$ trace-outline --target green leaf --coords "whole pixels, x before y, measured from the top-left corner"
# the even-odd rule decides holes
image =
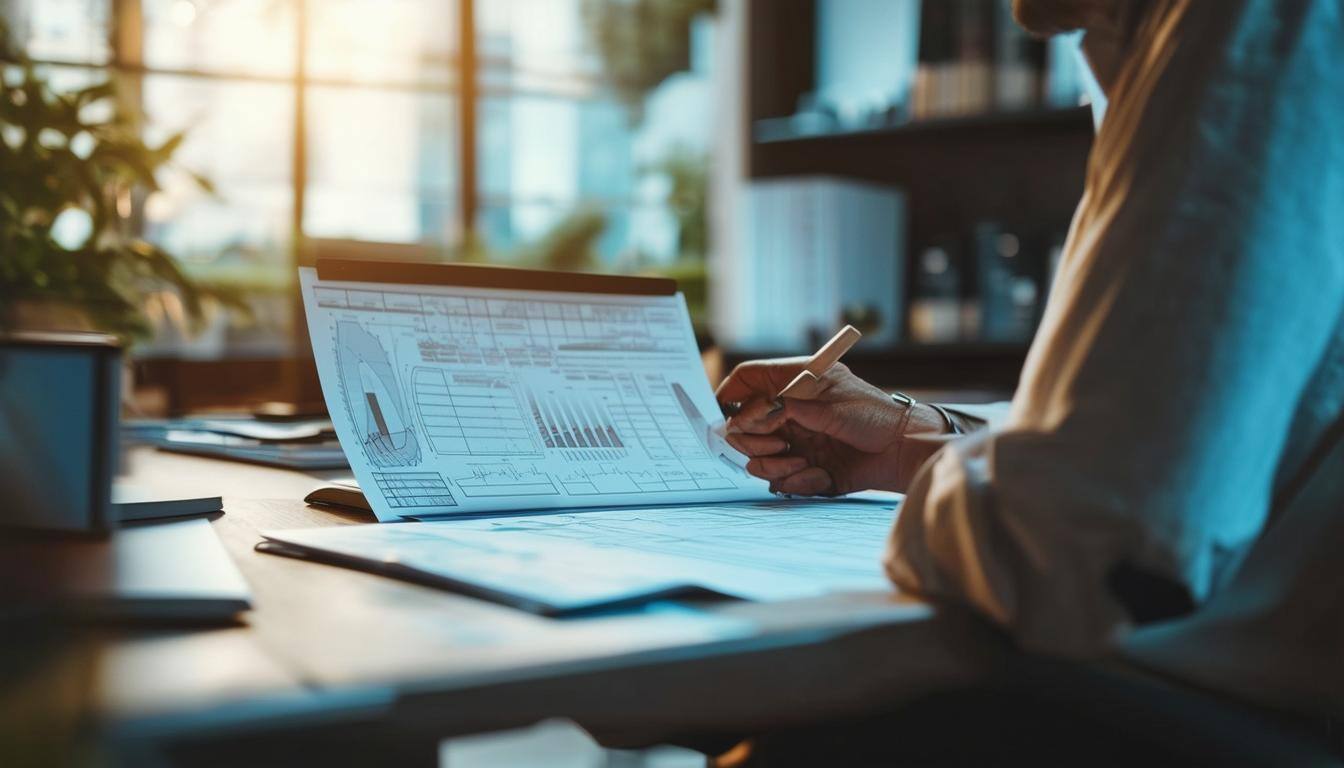
[[[127,180],[143,185],[151,191],[157,191],[159,187],[155,173],[156,167],[149,157],[149,151],[136,147],[105,142],[100,144],[90,153],[89,161],[109,169],[120,169]]]
[[[140,258],[142,266],[146,268],[152,276],[176,289],[183,301],[185,309],[192,318],[199,319],[202,314],[201,305],[202,291],[182,272],[175,259],[157,246],[142,240],[137,240],[130,243],[129,250]]]
[[[156,149],[152,153],[159,163],[165,162],[171,158],[179,148],[186,137],[185,132],[177,132],[171,136],[162,144]]]
[[[148,146],[140,133],[141,119],[118,101],[86,122],[80,115],[84,108],[117,97],[116,81],[107,80],[76,90],[56,91],[13,46],[0,17],[0,128],[12,137],[0,143],[0,310],[17,296],[71,302],[83,308],[98,327],[130,339],[144,336],[151,329],[145,315],[145,300],[152,292],[170,290],[178,295],[194,324],[204,317],[203,299],[210,298],[231,311],[247,311],[241,294],[199,286],[169,253],[154,245],[128,237],[126,226],[116,214],[116,196],[130,187],[140,191],[158,190],[157,173],[179,151],[187,136],[178,132],[156,147]],[[73,206],[88,212],[94,225],[89,241],[69,250],[51,239],[51,225],[58,213]],[[68,139],[87,131],[89,151],[83,160],[71,150]],[[191,176],[207,193],[216,194],[214,186],[203,176],[192,172]],[[37,142],[45,130],[48,147]],[[66,138],[52,140],[52,131]]]
[[[212,196],[218,196],[219,194],[217,187],[209,178],[199,173],[190,170],[186,171],[193,180],[203,191]]]
[[[70,94],[79,107],[85,107],[104,99],[110,98],[116,95],[116,86],[110,79],[75,91]]]
[[[202,289],[204,293],[224,307],[237,313],[245,319],[250,320],[255,319],[255,312],[253,307],[247,300],[247,292],[241,288],[232,286],[210,285]]]

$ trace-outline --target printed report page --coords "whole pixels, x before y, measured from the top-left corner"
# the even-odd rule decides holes
[[[380,521],[476,513],[741,501],[771,498],[766,483],[745,473],[745,458],[725,444],[714,428],[722,421],[699,356],[686,306],[681,296],[603,295],[319,280],[315,270],[302,269],[301,285],[315,358],[328,410],[355,475]]]

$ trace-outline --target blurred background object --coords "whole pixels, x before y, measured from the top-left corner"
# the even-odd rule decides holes
[[[900,333],[880,347],[864,342],[845,359],[861,375],[880,384],[944,393],[949,389],[1004,397],[1014,388],[1053,279],[1053,269],[1082,187],[1093,128],[1079,85],[1077,39],[1059,38],[1048,44],[1031,38],[1014,25],[1008,0],[745,0],[720,9],[721,24],[733,18],[739,26],[742,118],[733,130],[748,138],[740,152],[740,174],[725,186],[753,190],[778,181],[825,177],[898,191],[906,202],[886,233],[866,237],[871,244],[898,231],[886,259],[899,266],[892,277],[877,273],[898,312]],[[712,284],[724,287],[712,305],[716,334],[722,338],[768,338],[773,329],[734,312],[742,292],[733,280],[754,269],[769,269],[778,254],[751,248],[752,232],[790,225],[755,221],[741,208],[720,219],[711,271]],[[748,350],[728,350],[725,365],[753,356],[804,352],[801,346],[763,344]],[[812,279],[794,275],[798,291],[809,290]]]
[[[0,484],[7,502],[0,507],[0,531],[29,530],[103,535],[115,526],[111,495],[112,479],[117,470],[117,453],[121,350],[114,337],[88,333],[10,333],[0,333]]]
[[[839,318],[859,328],[869,346],[887,346],[899,340],[903,316],[901,301],[904,273],[905,202],[899,189],[820,176],[763,179],[749,185],[745,202],[749,221],[734,275],[716,287],[731,294],[733,314],[720,317],[721,341],[735,348],[768,350],[816,348],[833,334]]]
[[[159,191],[159,182],[186,136],[179,131],[151,147],[140,137],[141,116],[117,99],[116,83],[97,75],[88,84],[58,86],[13,45],[6,20],[0,18],[0,58],[4,87],[0,105],[0,170],[6,182],[0,189],[0,251],[6,255],[0,266],[0,323],[8,327],[33,327],[49,330],[104,330],[128,338],[149,332],[149,303],[171,301],[183,321],[200,323],[204,292],[179,269],[177,258],[136,235],[134,198]],[[192,176],[197,186],[208,191],[211,185],[202,177]]]
[[[22,56],[54,94],[86,93],[120,121],[116,136],[152,165],[118,183],[111,228],[153,279],[116,289],[128,303],[110,317],[96,317],[91,291],[75,293],[91,326],[139,334],[131,351],[136,404],[147,415],[177,415],[205,408],[244,410],[280,402],[306,413],[320,402],[295,288],[295,268],[327,255],[392,260],[466,260],[573,270],[664,274],[680,280],[701,336],[726,365],[755,354],[807,352],[811,337],[852,321],[874,330],[851,362],[882,384],[1011,388],[1048,292],[1052,263],[1079,193],[1092,130],[1080,101],[1073,44],[1034,42],[1011,24],[1008,0],[131,0],[0,0],[15,49],[6,54],[5,99],[24,92]],[[804,237],[788,206],[759,217],[754,202],[785,181],[799,189],[879,190],[899,202],[888,226],[877,209],[860,224],[825,224],[823,205],[813,206],[819,226]],[[817,255],[815,268],[803,269],[784,251],[758,247],[767,234]],[[51,230],[73,238],[83,233],[73,215]],[[98,167],[71,145],[70,170]],[[859,275],[825,289],[819,274]],[[774,284],[743,283],[748,274],[771,274]],[[0,299],[12,305],[19,292],[11,280]]]

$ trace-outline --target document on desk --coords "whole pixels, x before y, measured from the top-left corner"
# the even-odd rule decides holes
[[[707,592],[748,600],[769,601],[801,598],[836,592],[890,589],[881,567],[881,556],[894,515],[894,502],[840,499],[754,502],[667,507],[607,509],[404,524],[372,524],[264,532],[268,547],[290,548],[289,554],[333,559],[377,572],[451,588],[546,615],[559,615]]]
[[[358,483],[381,524],[264,532],[260,550],[329,561],[464,591],[541,613],[560,614],[703,591],[756,600],[776,600],[842,590],[884,589],[880,559],[896,500],[786,500],[772,497],[766,483],[745,473],[746,459],[723,441],[718,406],[703,369],[684,299],[678,294],[519,290],[423,283],[333,281],[305,268],[301,285],[317,367],[331,418]]]
[[[316,363],[331,418],[355,476],[379,520],[422,519],[484,512],[734,501],[769,498],[766,483],[745,474],[743,458],[715,436],[712,423],[722,419],[703,369],[683,297],[556,293],[411,284],[320,281],[314,269],[301,270],[301,284]]]

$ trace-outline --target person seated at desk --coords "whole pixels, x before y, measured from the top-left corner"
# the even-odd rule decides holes
[[[1115,654],[1232,699],[1293,711],[1321,724],[1344,715],[1344,370],[1344,56],[1344,5],[1336,0],[1147,0],[1015,0],[1017,20],[1039,35],[1084,29],[1083,49],[1105,97],[1093,101],[1103,116],[1089,162],[1086,183],[1045,313],[1010,406],[996,424],[893,398],[837,364],[814,399],[769,400],[800,370],[800,361],[751,362],[738,367],[717,391],[720,400],[746,403],[729,423],[730,443],[752,458],[748,469],[781,493],[830,495],[876,487],[907,493],[890,539],[886,570],[899,589],[965,604],[1005,630],[1024,650],[1086,660]]]

